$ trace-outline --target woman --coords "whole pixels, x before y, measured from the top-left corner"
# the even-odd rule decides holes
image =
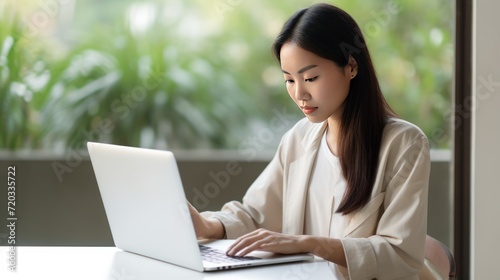
[[[341,279],[418,279],[418,274],[423,266],[427,219],[427,197],[430,162],[428,141],[419,128],[395,117],[382,95],[365,41],[359,27],[351,17],[339,8],[326,4],[318,4],[296,12],[285,24],[272,47],[280,64],[289,95],[306,116],[284,135],[274,158],[248,190],[241,203],[235,201],[225,204],[220,212],[207,212],[200,214],[190,205],[191,214],[198,238],[237,238],[227,253],[232,256],[242,256],[254,250],[262,250],[286,254],[304,252],[312,253],[329,261],[333,272]]]

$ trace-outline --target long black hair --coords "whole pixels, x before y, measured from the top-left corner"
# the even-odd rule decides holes
[[[358,73],[351,81],[349,93],[344,103],[344,109],[340,125],[339,148],[339,158],[343,175],[347,183],[346,192],[336,212],[347,214],[363,207],[369,200],[376,176],[382,133],[388,118],[395,115],[388,105],[381,92],[374,68],[361,30],[353,18],[340,8],[327,4],[316,4],[308,8],[300,10],[290,17],[283,27],[273,45],[273,51],[276,57],[280,62],[280,50],[285,43],[292,42],[298,46],[321,57],[332,61],[342,68],[348,64],[350,57],[354,58],[358,65]]]

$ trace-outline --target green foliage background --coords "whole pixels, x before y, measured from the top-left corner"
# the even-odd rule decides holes
[[[52,150],[83,149],[87,139],[143,147],[179,149],[237,149],[247,139],[267,126],[275,111],[286,112],[292,120],[303,117],[286,93],[279,67],[269,48],[285,20],[294,12],[317,1],[212,0],[108,1],[36,1],[0,2],[0,60],[0,96],[1,106],[0,149],[43,149]],[[344,9],[357,20],[367,40],[384,93],[390,104],[400,116],[420,126],[428,136],[433,148],[448,148],[453,60],[453,5],[448,1],[412,0],[384,1],[339,0],[330,2]]]

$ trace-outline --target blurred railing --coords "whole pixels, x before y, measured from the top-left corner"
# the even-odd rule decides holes
[[[16,165],[16,209],[18,220],[16,232],[16,242],[20,245],[63,245],[112,246],[113,242],[90,161],[87,157],[80,157],[55,156],[45,153],[1,152],[0,157],[0,170],[7,172],[7,166]],[[186,195],[189,201],[201,211],[208,210],[218,210],[228,200],[240,200],[247,188],[265,167],[274,154],[263,152],[258,154],[250,161],[244,158],[236,151],[180,151],[175,152]],[[450,151],[433,150],[431,154],[432,161],[429,197],[428,233],[451,247],[452,242],[453,198],[450,180]],[[7,228],[0,228],[0,246],[7,245]],[[1,191],[0,201],[6,201],[6,191]],[[6,220],[6,211],[1,210],[0,220]],[[57,175],[54,168],[65,171]]]

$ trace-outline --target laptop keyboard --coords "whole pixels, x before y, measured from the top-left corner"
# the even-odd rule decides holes
[[[228,262],[232,263],[245,261],[252,260],[260,259],[261,258],[245,256],[247,257],[235,257],[227,256],[224,251],[220,250],[210,247],[202,245],[199,245],[201,254],[203,260],[206,261],[214,263],[228,263]]]

